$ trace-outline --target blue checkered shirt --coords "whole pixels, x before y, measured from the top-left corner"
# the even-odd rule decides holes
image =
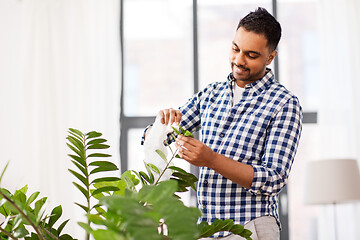
[[[240,102],[233,103],[233,92],[235,81],[231,73],[228,77],[227,81],[212,83],[191,98],[185,105],[180,108],[182,115],[181,126],[192,132],[201,131],[201,141],[214,151],[234,160],[254,166],[254,178],[250,189],[245,188],[224,177],[208,167],[201,167],[197,191],[199,207],[203,214],[200,221],[213,222],[216,218],[223,219],[233,219],[234,223],[242,225],[258,217],[266,215],[274,216],[280,225],[278,210],[278,194],[286,184],[298,145],[302,127],[302,110],[297,98],[276,80],[271,70],[267,69],[266,75],[258,81],[246,85]],[[228,232],[219,232],[212,237],[222,237],[228,235]]]

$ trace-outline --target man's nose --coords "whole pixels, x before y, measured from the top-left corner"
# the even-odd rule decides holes
[[[242,52],[238,52],[240,53],[236,54],[234,61],[236,65],[245,65],[245,57],[243,53]]]

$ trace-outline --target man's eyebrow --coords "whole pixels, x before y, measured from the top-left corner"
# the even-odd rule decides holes
[[[262,54],[256,51],[247,51],[245,52],[255,54],[260,56]]]
[[[260,56],[262,54],[260,52],[249,50],[250,51],[245,51],[243,52],[255,54]],[[232,42],[232,43],[235,47],[239,48],[237,44],[233,41]]]

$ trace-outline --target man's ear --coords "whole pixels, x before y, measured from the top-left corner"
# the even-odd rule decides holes
[[[270,65],[273,60],[276,56],[277,55],[277,51],[275,50],[273,50],[270,54],[267,60],[267,63],[265,64]]]

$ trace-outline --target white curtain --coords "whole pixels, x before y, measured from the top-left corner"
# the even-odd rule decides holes
[[[9,160],[9,166],[2,181],[2,186],[12,191],[28,184],[30,193],[40,191],[42,196],[48,196],[49,209],[59,205],[63,206],[63,220],[71,219],[64,231],[70,233],[75,237],[82,238],[83,230],[77,225],[77,221],[84,221],[83,211],[73,203],[82,201],[83,197],[71,183],[75,180],[66,169],[73,167],[67,154],[70,153],[66,145],[67,128],[71,127],[86,132],[94,130],[102,132],[111,146],[108,153],[113,155],[112,161],[119,165],[120,70],[120,44],[119,33],[120,5],[118,0],[1,0],[0,5],[0,96],[1,114],[0,118],[1,134],[0,147],[1,145],[0,171]]]
[[[318,92],[321,96],[321,106],[319,110],[320,143],[320,147],[317,158],[355,158],[360,160],[360,96],[359,92],[360,86],[360,76],[359,72],[360,68],[360,2],[357,0],[320,0],[320,7],[319,9],[322,34],[321,45],[322,66],[321,87]],[[336,207],[338,239],[356,240],[360,238],[360,207],[359,203],[354,203],[350,204],[340,204]],[[330,240],[334,239],[334,210],[333,206],[325,206],[320,209],[318,221],[318,240]]]

